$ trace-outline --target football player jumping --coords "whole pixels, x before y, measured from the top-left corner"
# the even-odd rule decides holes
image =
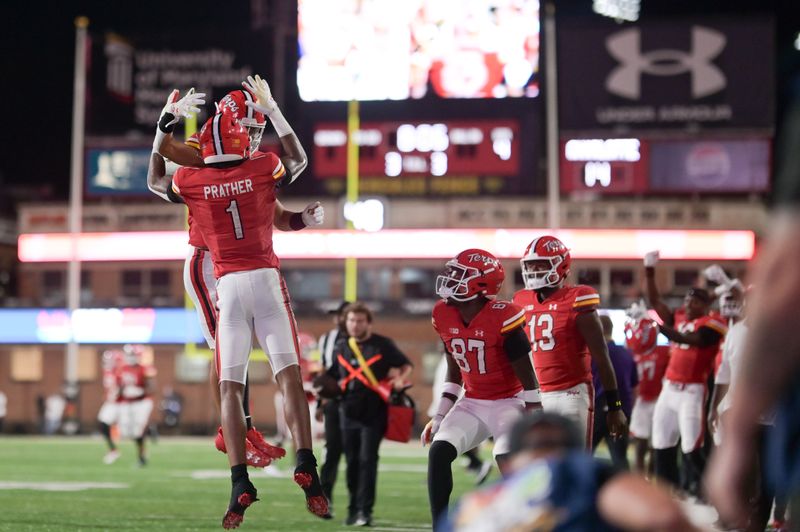
[[[543,410],[560,414],[574,421],[586,437],[586,447],[591,448],[593,424],[594,398],[590,358],[596,363],[608,405],[607,424],[612,438],[626,430],[626,419],[621,407],[615,374],[609,358],[608,351],[597,309],[601,300],[595,289],[584,285],[571,286],[565,283],[571,267],[571,258],[568,248],[558,239],[552,236],[541,236],[530,243],[521,259],[522,275],[525,287],[514,294],[513,302],[525,309],[533,358],[533,365],[541,386]]]
[[[217,287],[219,315],[216,338],[216,361],[220,384],[223,432],[232,472],[232,493],[229,508],[223,520],[223,527],[234,528],[241,523],[245,509],[256,500],[256,491],[248,477],[245,462],[245,421],[242,407],[243,391],[253,329],[264,350],[270,354],[270,363],[282,392],[286,398],[286,415],[294,440],[297,458],[294,480],[306,492],[308,510],[319,516],[328,515],[328,504],[321,490],[312,449],[309,412],[299,372],[295,325],[287,290],[278,269],[279,262],[272,249],[272,228],[275,209],[275,190],[277,182],[292,182],[291,171],[273,154],[260,152],[250,157],[249,136],[242,125],[229,113],[219,113],[207,121],[200,133],[201,150],[206,168],[179,168],[166,192],[171,201],[187,203],[212,255]],[[271,99],[266,81],[249,78],[258,102],[249,102],[256,110],[267,111]],[[291,216],[290,227],[296,230],[306,226],[301,212]],[[165,178],[164,166],[150,164],[156,183]],[[253,287],[257,289],[259,297],[255,297]]]
[[[433,524],[447,509],[453,486],[451,463],[461,454],[472,449],[490,437],[495,439],[493,454],[503,470],[503,458],[508,452],[508,431],[525,409],[541,408],[539,389],[529,356],[530,346],[524,331],[525,311],[513,303],[494,300],[504,280],[504,268],[493,255],[481,249],[467,249],[446,263],[446,271],[437,277],[436,292],[442,298],[433,309],[432,322],[444,345],[448,366],[446,380],[437,412],[426,426],[421,437],[423,445],[432,441],[429,453],[428,479],[429,495]],[[464,386],[464,397],[458,399]]]
[[[216,306],[217,295],[211,255],[201,233],[193,222],[190,210],[188,219],[190,251],[184,263],[184,286],[197,311],[203,333],[210,349],[215,350]],[[153,153],[154,163],[160,167],[164,162],[164,157],[182,166],[205,167],[200,151],[198,138],[195,134],[184,143],[177,141],[172,134],[175,126],[182,116],[187,117],[200,110],[195,106],[204,104],[204,93],[195,93],[191,88],[184,97],[179,99],[177,90],[171,93],[159,119]],[[256,88],[252,87],[229,92],[217,105],[218,112],[229,113],[239,120],[249,133],[251,154],[257,154],[265,126],[265,114],[246,104],[255,100],[252,91]],[[255,467],[266,467],[274,460],[284,456],[286,452],[282,448],[269,444],[252,424],[249,401],[249,387],[246,381],[243,397],[247,428],[246,455],[248,465]],[[295,179],[307,166],[307,157],[297,137],[288,125],[273,100],[270,117],[277,131],[282,131],[281,142],[286,153],[282,160]],[[148,185],[151,191],[167,201],[166,192],[172,172],[149,172]],[[324,215],[321,205],[316,201],[302,210],[301,219],[305,226],[321,225]],[[290,223],[295,212],[286,210],[276,198],[274,226],[283,231],[293,230]],[[216,405],[219,411],[220,397],[215,364],[210,369],[210,380]],[[227,452],[221,426],[215,439],[215,446],[222,452]]]

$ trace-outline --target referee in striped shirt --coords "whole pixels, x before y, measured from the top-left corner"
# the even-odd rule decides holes
[[[324,417],[325,445],[324,462],[320,469],[320,480],[323,491],[331,504],[331,514],[333,501],[332,493],[336,481],[339,463],[343,451],[339,409],[339,398],[333,399],[320,398],[317,412],[323,412]],[[347,337],[345,326],[345,318],[343,311],[349,303],[344,301],[337,308],[329,311],[332,316],[335,327],[320,337],[318,344],[321,355],[321,361],[324,367],[324,371],[328,370],[334,362],[334,346],[338,338]]]

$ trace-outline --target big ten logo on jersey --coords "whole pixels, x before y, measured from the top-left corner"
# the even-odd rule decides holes
[[[473,364],[477,364],[477,370],[479,374],[486,374],[485,355],[485,341],[480,339],[472,338],[465,339],[458,337],[450,338],[448,350],[463,372],[467,373],[471,373],[474,369],[467,357],[473,358]]]
[[[493,264],[497,261],[493,257],[489,257],[479,253],[472,253],[467,256],[469,262],[482,262],[486,265]]]
[[[496,310],[501,310],[506,308],[507,307],[507,303],[503,302],[497,302],[492,304],[491,309]]]
[[[690,322],[682,322],[677,328],[678,332],[683,333],[690,333],[694,332],[696,327],[694,321]],[[693,347],[688,344],[678,344],[678,347],[681,349],[687,350]]]
[[[534,351],[550,351],[554,349],[555,345],[555,339],[553,334],[554,324],[554,317],[550,314],[544,313],[537,316],[533,316],[530,322],[530,337],[532,345]]]

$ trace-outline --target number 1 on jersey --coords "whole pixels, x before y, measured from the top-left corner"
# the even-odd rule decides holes
[[[224,211],[230,213],[234,229],[235,237],[238,241],[239,240],[244,238],[242,225],[239,213],[237,201],[235,199],[230,202],[228,208]]]

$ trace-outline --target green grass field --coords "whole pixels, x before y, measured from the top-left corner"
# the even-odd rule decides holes
[[[162,438],[149,448],[149,465],[144,468],[137,467],[133,442],[121,441],[122,457],[112,465],[102,464],[105,446],[100,437],[0,437],[0,531],[157,530],[221,530],[221,519],[226,509],[229,496],[229,470],[226,458],[213,448],[212,438]],[[406,445],[384,442],[382,446],[377,497],[373,530],[430,530],[426,481],[426,452],[415,442]],[[336,516],[332,521],[323,521],[307,512],[302,491],[289,479],[293,464],[288,457],[278,463],[278,471],[270,475],[251,468],[251,477],[259,492],[260,501],[248,510],[240,530],[353,530],[343,525],[347,501],[343,459],[334,495]],[[455,497],[471,488],[474,479],[458,465],[454,467]]]

